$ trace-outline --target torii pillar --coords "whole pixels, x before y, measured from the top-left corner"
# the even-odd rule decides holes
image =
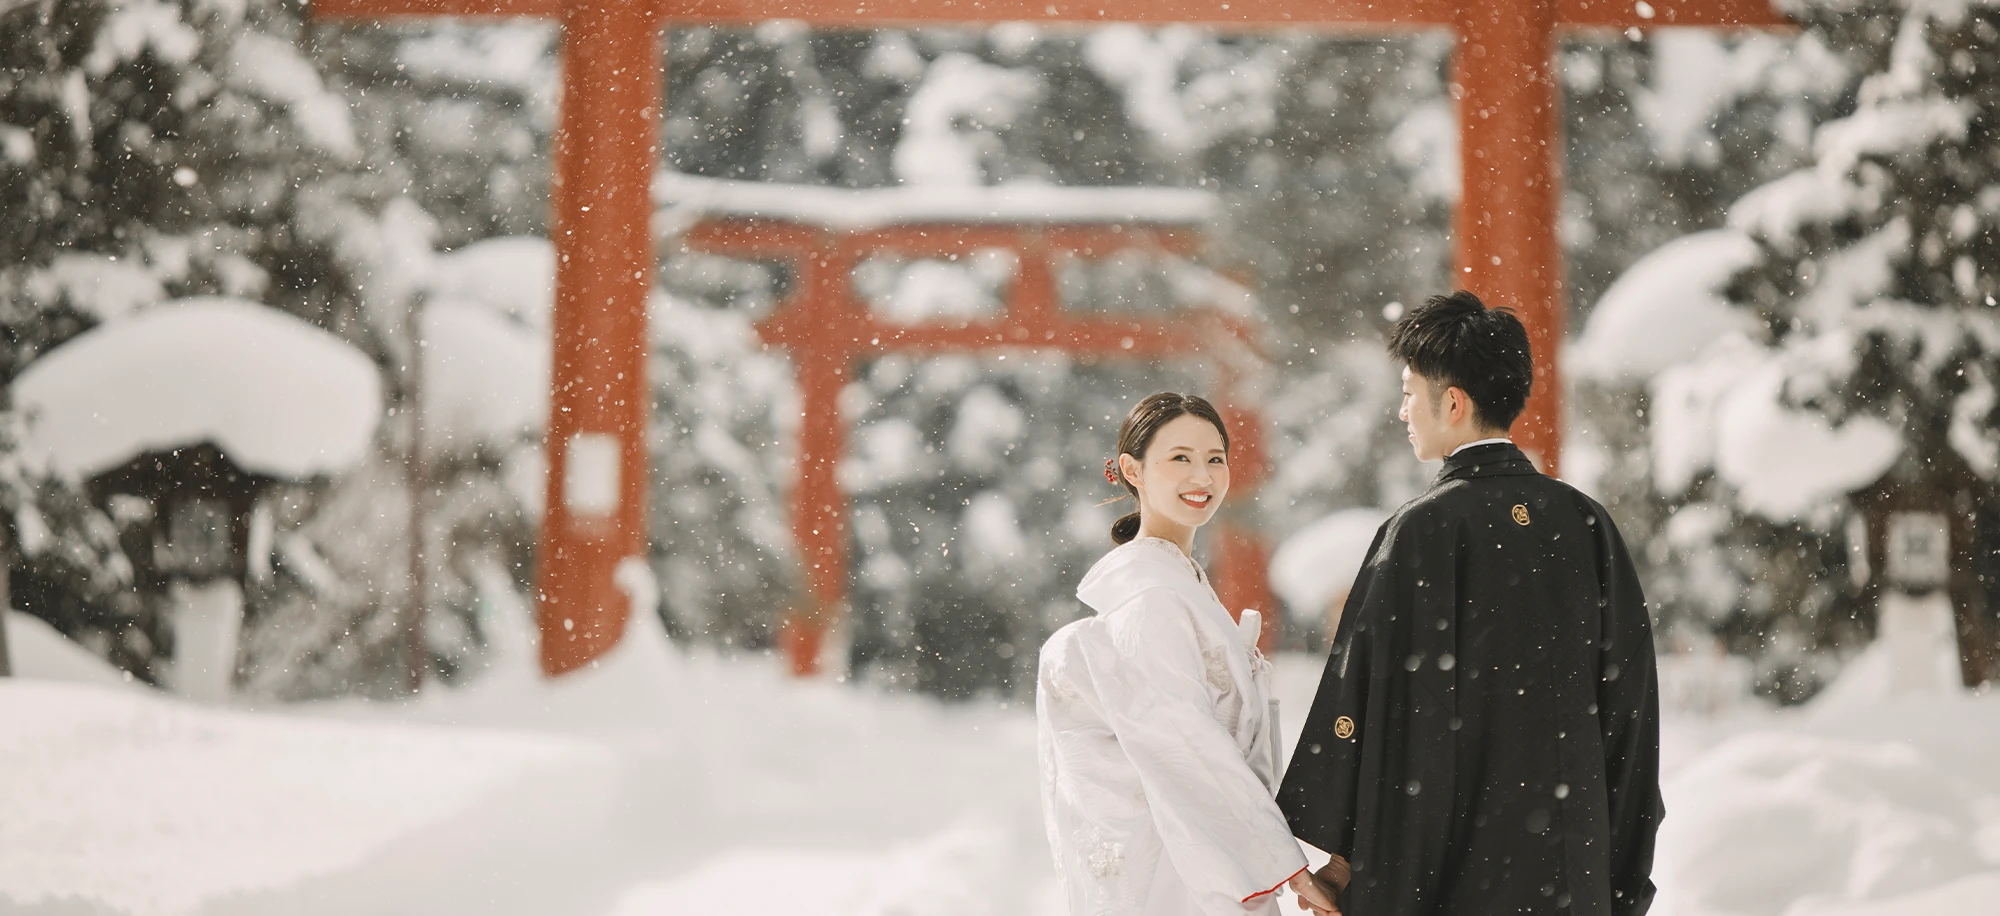
[[[736,24],[775,19],[799,20],[814,26],[861,28],[990,24],[996,22],[1197,24],[1235,30],[1308,29],[1385,32],[1450,28],[1458,40],[1453,88],[1459,104],[1463,190],[1457,222],[1457,271],[1441,288],[1464,287],[1520,313],[1535,345],[1536,386],[1515,436],[1552,474],[1558,468],[1564,273],[1557,232],[1562,144],[1553,71],[1554,41],[1563,30],[1688,26],[1788,28],[1763,0],[955,0],[313,0],[313,15],[324,18],[459,17],[537,17],[561,21],[564,86],[555,154],[551,228],[557,259],[547,510],[538,553],[537,600],[544,670],[552,676],[582,666],[617,643],[629,601],[613,579],[621,560],[644,556],[646,298],[654,261],[648,181],[656,163],[663,66],[659,35],[666,22]]]

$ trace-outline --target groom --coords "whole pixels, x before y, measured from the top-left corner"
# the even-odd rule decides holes
[[[1620,535],[1602,506],[1559,480],[1542,475],[1506,435],[1531,391],[1529,338],[1517,318],[1463,291],[1433,298],[1397,323],[1388,346],[1404,367],[1401,413],[1419,460],[1445,459],[1436,483],[1382,525],[1346,604],[1331,656],[1278,797],[1295,835],[1334,856],[1316,877],[1332,889],[1347,916],[1506,914],[1638,916],[1650,906],[1654,835],[1661,817],[1655,660],[1645,599]]]

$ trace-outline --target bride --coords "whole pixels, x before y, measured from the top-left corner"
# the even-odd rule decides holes
[[[1305,906],[1331,912],[1335,905],[1315,879],[1274,798],[1281,771],[1268,663],[1256,648],[1260,616],[1245,610],[1241,625],[1232,620],[1190,554],[1196,529],[1214,517],[1230,484],[1228,433],[1216,408],[1200,397],[1167,392],[1150,395],[1133,408],[1120,428],[1117,457],[1106,463],[1106,476],[1137,498],[1138,508],[1112,526],[1113,549],[1086,574],[1076,594],[1096,614],[1059,629],[1042,648],[1037,689],[1038,744],[1044,816],[1071,916],[1277,913],[1274,891],[1289,884]]]

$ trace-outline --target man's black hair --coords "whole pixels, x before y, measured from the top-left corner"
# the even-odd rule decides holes
[[[1435,295],[1400,319],[1387,340],[1390,354],[1436,386],[1440,397],[1446,386],[1462,388],[1473,402],[1475,423],[1485,428],[1508,430],[1524,408],[1533,382],[1532,355],[1525,327],[1509,308],[1488,309],[1472,292],[1461,290],[1448,295]]]

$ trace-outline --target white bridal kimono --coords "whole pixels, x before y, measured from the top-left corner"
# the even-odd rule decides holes
[[[1308,864],[1274,799],[1280,774],[1275,701],[1271,699],[1269,664],[1255,648],[1259,619],[1250,611],[1239,629],[1189,559],[1170,541],[1142,537],[1112,550],[1089,571],[1078,588],[1077,596],[1097,613],[1059,629],[1042,648],[1037,689],[1038,744],[1044,817],[1071,916],[1181,916],[1185,914],[1277,914],[1275,890]]]

